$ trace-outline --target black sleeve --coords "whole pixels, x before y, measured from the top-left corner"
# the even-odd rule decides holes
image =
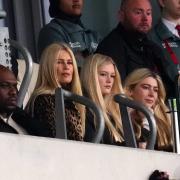
[[[23,128],[27,131],[29,135],[41,136],[48,137],[49,137],[48,130],[47,131],[47,126],[41,121],[39,119],[33,118],[23,110],[19,108],[18,108],[13,112],[12,117],[12,119]]]
[[[95,118],[92,112],[88,109],[86,109],[86,113],[85,128],[85,132],[84,141],[89,142],[91,142],[93,139],[95,135],[96,130],[95,126],[94,119]]]

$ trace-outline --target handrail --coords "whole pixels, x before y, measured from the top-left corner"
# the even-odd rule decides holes
[[[178,129],[180,130],[180,70],[179,73],[176,77],[175,81],[176,87],[176,95],[177,101],[176,99],[177,108],[178,122]],[[179,132],[179,138],[180,136],[180,131]],[[180,145],[180,142],[179,143]]]
[[[0,19],[5,18],[7,14],[6,11],[2,10],[0,10]]]
[[[31,55],[28,50],[24,47],[23,48],[20,44],[13,40],[9,40],[10,45],[16,49],[20,51],[24,58],[26,66],[25,72],[20,88],[18,95],[18,99],[17,104],[18,107],[22,107],[23,103],[27,90],[29,86],[32,75],[33,67],[33,61]]]
[[[116,95],[115,97],[114,95],[114,99],[118,104],[119,102],[119,106],[121,113],[122,119],[121,117],[123,127],[124,137],[125,142],[127,147],[130,147],[137,148],[137,145],[135,136],[133,127],[132,122],[130,119],[131,119],[127,110],[127,106],[122,103],[122,100]]]
[[[174,97],[173,99],[168,99],[168,101],[170,112],[168,113],[171,113],[172,120],[171,124],[172,128],[173,140],[173,144],[174,152],[178,153],[179,155],[180,153],[180,143],[179,128],[178,124],[179,124],[178,120],[178,116],[177,101]]]
[[[151,132],[149,137],[148,138],[147,147],[145,148],[150,149],[152,149],[153,150],[155,145],[156,139],[157,130],[156,127],[156,123],[153,115],[151,111],[141,104],[128,98],[123,94],[117,94],[119,95],[115,95],[114,99],[118,104],[119,102],[119,105],[123,104],[124,105],[142,112],[146,117],[148,121],[150,129],[150,133]]]
[[[60,101],[63,101],[63,96],[64,98],[65,99],[72,100],[76,102],[84,105],[87,106],[93,110],[98,121],[97,125],[97,129],[96,133],[93,138],[92,141],[92,142],[97,143],[99,143],[101,140],[104,133],[104,130],[105,124],[102,112],[99,107],[95,104],[89,99],[83,96],[80,96],[76,94],[70,92],[61,88],[57,88],[55,92],[55,102],[61,105],[59,107],[56,103],[55,107],[56,111],[55,109],[56,115],[55,114],[56,123],[58,124],[56,128],[57,132],[58,138],[63,138],[67,136],[65,135],[61,137],[62,133],[58,131],[61,131],[60,127],[61,128],[65,127],[65,116],[63,112],[64,112],[64,104]],[[62,125],[61,127],[59,119],[61,119]],[[66,132],[65,130],[62,131]],[[58,100],[59,98],[60,102]]]
[[[57,88],[55,91],[55,116],[56,132],[56,138],[65,139],[67,139],[66,121],[65,117],[65,113],[64,98],[64,92],[62,88]]]

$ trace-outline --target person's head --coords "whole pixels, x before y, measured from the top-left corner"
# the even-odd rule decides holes
[[[144,68],[134,70],[132,73],[129,74],[125,80],[124,88],[127,95],[137,101],[144,104],[147,107],[153,110],[156,121],[157,127],[157,143],[159,147],[163,146],[170,145],[172,141],[171,135],[170,120],[168,115],[167,114],[168,109],[166,105],[165,104],[165,99],[166,95],[164,86],[160,76],[148,69]]]
[[[43,51],[40,61],[38,78],[37,80],[36,89],[52,92],[58,87],[62,87],[71,91],[79,94],[81,89],[78,71],[76,61],[73,53],[69,46],[63,43],[54,43],[50,45]]]
[[[119,19],[122,24],[124,27],[126,29],[130,31],[142,33],[145,33],[149,32],[152,26],[152,10],[151,5],[149,0],[122,0],[121,6],[119,12]]]
[[[67,44],[63,43],[54,43],[45,48],[45,49],[42,54],[40,60],[38,76],[36,85],[28,104],[26,108],[28,112],[33,112],[34,104],[36,97],[42,94],[54,94],[56,88],[61,87],[78,95],[82,96],[82,92],[79,75],[76,61],[73,53],[71,49]],[[79,111],[80,111],[80,115],[83,122],[83,130],[84,128],[84,108],[82,105],[74,103],[76,104]]]
[[[119,133],[120,132],[123,134],[120,112],[118,104],[113,101],[113,95],[116,94],[123,93],[120,76],[115,64],[114,63],[111,57],[105,55],[99,54],[93,54],[95,55],[90,55],[86,60],[85,58],[85,62],[81,70],[81,81],[84,92],[92,101],[102,109],[103,114],[105,121],[105,123],[114,139],[121,142],[123,138],[122,137]],[[112,120],[110,120],[110,118],[108,114],[111,114]]]
[[[100,54],[96,54],[89,56],[85,61],[85,63],[81,71],[81,78],[83,87],[85,91],[85,92],[89,92],[90,96],[97,94],[98,98],[100,96],[105,97],[106,95],[119,93],[119,91],[122,91],[121,83],[121,79],[119,73],[115,64],[113,60],[108,56]]]
[[[15,76],[12,71],[11,71],[7,68],[2,65],[0,65],[0,113],[3,114],[11,113],[16,107],[17,103],[17,80]]]
[[[161,79],[160,76],[148,69],[144,68],[140,68],[135,70],[127,76],[126,80],[125,81],[125,90],[128,96],[137,101],[141,103],[142,103],[149,108],[154,109],[158,102],[166,100],[165,99],[165,89]]]
[[[158,0],[160,6],[162,11],[162,17],[163,17],[171,21],[173,21],[180,20],[180,0]]]
[[[68,15],[73,16],[77,16],[81,15],[83,6],[83,0],[50,0],[49,13],[51,17],[55,17],[59,14],[59,10],[60,11]]]

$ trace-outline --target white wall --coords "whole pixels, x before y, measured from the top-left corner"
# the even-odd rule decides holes
[[[145,150],[139,150],[114,146],[101,145],[77,142],[46,138],[41,138],[0,133],[0,157],[1,161],[0,166],[1,173],[0,174],[0,179],[5,180],[78,180],[146,180],[151,172],[156,169],[163,170],[169,172],[171,179],[180,179],[180,156],[175,154],[158,152]]]

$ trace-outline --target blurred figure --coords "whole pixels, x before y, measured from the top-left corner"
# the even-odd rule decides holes
[[[138,68],[148,68],[154,71],[159,72],[164,81],[168,87],[172,87],[174,82],[174,78],[177,73],[172,71],[169,75],[165,70],[170,64],[165,58],[160,47],[155,43],[148,39],[147,34],[151,30],[152,24],[152,8],[149,0],[121,0],[121,6],[119,12],[119,23],[117,27],[110,32],[101,42],[98,46],[97,52],[110,56],[114,60],[116,64],[120,74],[123,82],[129,73]],[[175,92],[170,92],[174,89],[169,89],[169,93],[173,94]]]
[[[89,29],[85,27],[81,21],[82,10],[83,6],[83,0],[50,0],[49,15],[53,18],[50,23],[49,23],[44,27],[42,29],[39,34],[38,44],[38,48],[39,56],[40,56],[45,47],[55,42],[64,42],[70,45],[71,49],[72,48],[78,62],[78,66],[81,66],[83,62],[82,62],[84,58],[88,55],[93,53],[96,49],[99,42],[100,42],[100,38],[96,32]]]
[[[141,68],[141,69],[134,70],[133,72],[128,75],[125,81],[125,90],[126,94],[134,100],[143,104],[148,108],[151,110],[154,115],[156,121],[157,129],[157,139],[155,147],[156,150],[172,151],[172,144],[171,123],[171,119],[169,115],[166,113],[169,111],[166,105],[165,104],[165,97],[166,95],[164,86],[160,77],[160,76],[150,70],[145,68]],[[131,114],[132,122],[134,126],[135,134],[138,142],[146,142],[149,135],[149,124],[147,120],[142,113],[141,113],[136,110],[132,110],[130,114]]]
[[[171,72],[174,71],[180,70],[180,21],[180,1],[178,0],[158,0],[161,10],[161,18],[150,34],[150,38],[159,45],[162,49],[164,54],[167,59],[172,65],[166,67],[166,71],[171,75]]]
[[[48,127],[49,137],[56,137],[55,116],[55,89],[59,87],[72,92],[79,95],[82,95],[81,87],[75,58],[72,51],[66,44],[62,43],[55,43],[50,45],[46,48],[42,54],[39,68],[39,72],[37,81],[35,89],[30,99],[27,109],[33,116],[37,118],[46,123],[47,127]],[[67,135],[68,139],[75,140],[83,140],[84,130],[84,108],[80,105],[70,101],[65,100],[65,114],[67,131]]]
[[[148,180],[169,180],[170,178],[169,179],[169,174],[167,172],[163,171],[155,170],[150,176]]]
[[[7,68],[1,65],[0,66],[0,116],[0,132],[5,132],[19,134],[25,134],[41,136],[47,136],[45,126],[38,121],[38,119],[32,119],[26,112],[21,109],[17,107],[17,92],[18,94],[17,87],[17,80],[15,76],[12,71],[11,71]]]
[[[105,121],[105,131],[101,142],[105,144],[114,144],[119,145],[123,144],[124,139],[123,138],[123,130],[122,126],[120,109],[118,104],[113,101],[113,95],[118,94],[123,92],[120,77],[117,69],[113,61],[110,57],[103,55],[99,54],[95,54],[88,57],[85,62],[84,66],[82,67],[81,74],[82,86],[84,91],[84,95],[91,99],[93,102],[101,108]],[[92,138],[96,130],[96,120],[94,119],[93,114],[89,111],[87,111],[86,120],[86,128],[85,141],[90,141]]]

